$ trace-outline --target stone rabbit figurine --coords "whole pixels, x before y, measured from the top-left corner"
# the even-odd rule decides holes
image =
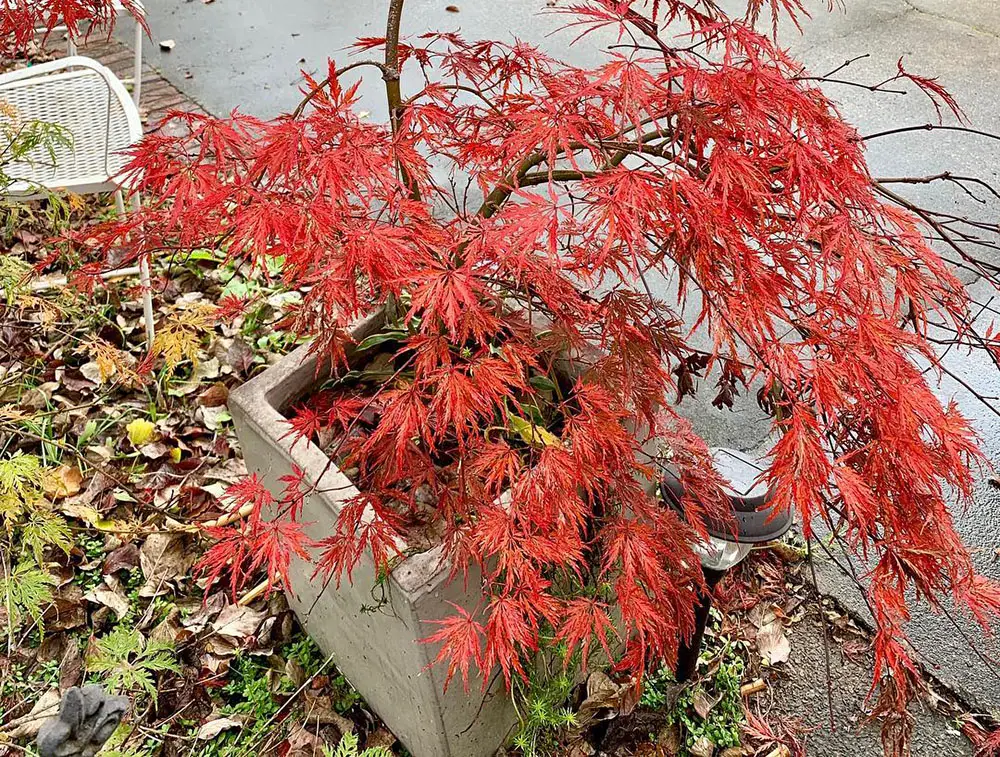
[[[36,743],[40,757],[93,757],[110,737],[120,723],[129,704],[128,697],[107,695],[99,685],[88,685],[82,688],[71,687],[63,694],[58,715],[46,721],[38,732]]]

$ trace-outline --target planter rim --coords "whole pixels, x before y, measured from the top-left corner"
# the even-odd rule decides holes
[[[306,481],[320,489],[335,487],[338,492],[337,500],[348,499],[360,492],[343,473],[334,461],[310,439],[289,437],[290,425],[281,411],[296,401],[325,378],[320,356],[316,354],[311,341],[298,347],[230,393],[229,403],[240,407],[245,417],[244,422],[254,427],[262,436],[273,440],[283,454],[303,471]],[[396,543],[404,557],[391,569],[391,580],[406,594],[414,597],[433,590],[452,572],[452,566],[441,543],[419,553],[406,554],[407,546],[404,540]],[[381,326],[381,314],[377,313],[358,322],[352,330],[356,337],[362,332],[374,331]],[[335,507],[330,507],[332,525],[341,512]]]

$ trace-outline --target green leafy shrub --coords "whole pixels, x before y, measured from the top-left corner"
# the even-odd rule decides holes
[[[43,465],[40,459],[33,455],[17,455],[0,461],[0,525],[4,526],[0,532],[0,539],[7,542],[2,554],[11,555],[29,553],[36,564],[41,564],[43,550],[49,546],[55,546],[68,553],[73,545],[68,524],[61,515],[53,511],[51,504],[45,497],[45,483],[53,475]]]
[[[250,715],[259,720],[267,720],[277,712],[279,705],[273,695],[269,668],[248,657],[238,656],[232,662],[229,672],[229,679],[222,690],[230,702],[222,709],[225,714],[241,714]]]
[[[8,573],[6,569],[0,577],[0,598],[7,613],[7,625],[6,632],[10,639],[25,617],[29,617],[43,632],[42,615],[45,606],[52,600],[52,588],[56,582],[52,575],[28,562],[21,562]]]
[[[657,672],[647,674],[644,679],[642,693],[639,706],[645,708],[653,710],[661,710],[668,706],[670,702],[671,687],[676,685],[674,672],[664,665]]]

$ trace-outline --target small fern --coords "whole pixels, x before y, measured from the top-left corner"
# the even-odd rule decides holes
[[[44,467],[38,457],[31,455],[17,455],[0,462],[0,527],[0,539],[5,535],[12,542],[6,550],[8,554],[31,552],[37,564],[42,563],[42,552],[46,546],[55,546],[68,553],[72,548],[71,532],[64,518],[52,510],[51,505],[45,498],[45,483],[50,474]]]
[[[7,612],[7,623],[6,632],[8,637],[13,637],[14,631],[25,617],[29,617],[37,624],[39,631],[43,632],[42,616],[45,606],[53,600],[52,588],[56,583],[55,578],[47,572],[28,562],[21,562],[7,575],[6,570],[0,574],[0,597]]]
[[[5,634],[10,640],[25,618],[31,618],[43,633],[41,620],[45,605],[52,601],[55,581],[43,566],[44,549],[53,545],[68,554],[73,545],[69,525],[61,515],[53,511],[51,503],[45,498],[45,484],[49,474],[38,457],[31,455],[17,455],[0,461],[0,597],[7,612]]]
[[[519,715],[519,728],[512,740],[512,745],[527,757],[542,757],[556,752],[562,736],[566,729],[576,725],[576,714],[566,705],[575,684],[570,671],[579,663],[574,659],[566,671],[534,671],[528,684],[516,684],[514,695]]]
[[[158,327],[157,333],[152,346],[152,355],[164,358],[166,375],[171,376],[176,368],[184,361],[189,361],[193,367],[197,367],[199,354],[206,334],[214,327],[216,307],[201,303],[197,303],[183,308],[176,308],[167,314]]]
[[[60,515],[49,510],[41,508],[33,508],[20,523],[20,539],[22,551],[30,551],[36,563],[41,565],[44,549],[48,546],[56,546],[68,554],[72,548],[73,544],[70,528],[65,519]]]
[[[342,737],[336,749],[328,746],[324,747],[324,757],[393,757],[391,750],[386,747],[375,747],[366,749],[359,753],[358,738],[354,733],[345,733]]]
[[[96,652],[87,662],[88,673],[103,674],[99,680],[108,690],[121,693],[144,692],[155,701],[157,695],[155,674],[167,671],[180,672],[180,668],[174,657],[173,647],[170,643],[146,640],[138,630],[120,624],[103,638],[95,642]]]
[[[34,270],[32,266],[14,255],[6,254],[0,256],[0,291],[5,297],[9,305],[17,301],[18,297],[28,291],[27,284]]]
[[[14,107],[7,103],[0,102],[0,192],[18,180],[16,164],[39,165],[55,165],[57,148],[71,148],[73,143],[71,133],[64,127],[56,124],[35,120],[22,120]]]
[[[33,455],[17,455],[5,460],[0,460],[0,516],[15,516],[23,512],[25,505],[40,498],[43,493],[44,468],[39,458]]]

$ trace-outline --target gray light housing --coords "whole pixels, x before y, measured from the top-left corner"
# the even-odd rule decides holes
[[[705,516],[703,522],[708,533],[717,539],[753,544],[765,543],[779,538],[791,528],[793,519],[791,510],[770,504],[772,493],[759,477],[764,468],[762,464],[737,451],[724,448],[712,449],[716,469],[729,483],[727,490],[732,508],[732,520],[724,521]],[[684,489],[679,479],[671,470],[661,483],[661,496],[666,503],[678,508],[684,495]]]

